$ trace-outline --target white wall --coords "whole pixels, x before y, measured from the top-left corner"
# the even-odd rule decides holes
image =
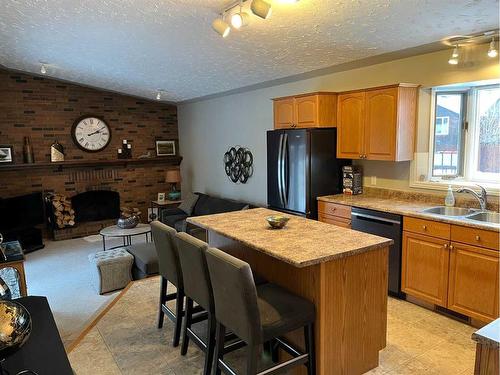
[[[257,204],[266,204],[267,199],[266,180],[266,131],[273,128],[273,115],[272,98],[315,91],[342,91],[402,82],[421,84],[424,88],[439,85],[499,78],[500,67],[497,60],[486,57],[487,45],[469,47],[464,53],[466,59],[464,63],[458,66],[452,66],[447,63],[451,51],[442,51],[326,75],[262,89],[180,105],[178,109],[180,148],[183,159],[181,166],[183,180],[181,188],[185,191],[198,191]],[[365,175],[365,185],[370,185],[371,176],[377,176],[377,186],[401,189],[409,189],[410,162],[388,162],[362,161]],[[225,174],[222,160],[224,152],[233,145],[241,145],[249,148],[254,156],[254,174],[246,184],[233,184]],[[430,99],[429,91],[421,90],[419,102],[419,126],[417,151],[427,151]]]

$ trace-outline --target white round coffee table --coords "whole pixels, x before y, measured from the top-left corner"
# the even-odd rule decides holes
[[[151,231],[151,227],[149,224],[145,224],[139,223],[136,227],[129,229],[124,229],[120,228],[116,225],[111,226],[101,229],[99,233],[102,237],[103,241],[103,250],[106,250],[106,238],[123,238],[123,246],[132,245],[132,237],[140,235],[145,235],[146,241],[148,243]],[[119,245],[114,247],[120,247]]]

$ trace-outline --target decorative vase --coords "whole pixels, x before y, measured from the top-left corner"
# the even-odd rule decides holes
[[[117,222],[117,226],[122,229],[131,229],[137,226],[139,222],[139,217],[134,215],[127,218],[121,217],[120,217]]]
[[[60,162],[64,161],[65,156],[64,153],[64,149],[62,145],[58,143],[57,139],[52,145],[51,148],[51,162]]]
[[[6,357],[13,353],[23,345],[28,339],[32,329],[32,324],[31,317],[27,309],[19,303],[11,301],[0,301],[0,321],[3,324],[0,324],[0,356]]]
[[[30,137],[24,137],[23,155],[24,163],[26,163],[30,164],[35,162],[34,157],[33,149],[31,145]]]

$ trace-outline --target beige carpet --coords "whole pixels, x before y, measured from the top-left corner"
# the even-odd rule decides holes
[[[88,254],[102,250],[102,241],[87,241],[82,238],[62,241],[46,241],[46,248],[26,255],[25,268],[29,295],[47,296],[48,300],[64,343],[68,345],[97,314],[101,310],[119,294],[116,292],[100,296],[91,283],[91,271]],[[120,245],[119,240],[113,240],[110,245]]]
[[[156,277],[133,283],[130,287],[76,345],[69,355],[70,362],[78,375],[95,374],[108,375],[137,374],[159,374],[186,375],[201,374],[204,355],[191,344],[187,357],[181,357],[179,349],[171,347],[172,323],[166,319],[165,327],[159,331],[156,327],[157,301],[160,280]],[[374,374],[448,374],[458,375],[473,374],[475,347],[470,337],[475,329],[446,317],[409,303],[389,298],[388,311],[388,345],[380,354],[380,366],[369,373]],[[231,354],[237,367],[244,353],[244,349]]]

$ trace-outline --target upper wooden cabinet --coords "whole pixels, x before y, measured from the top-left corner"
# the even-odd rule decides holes
[[[415,138],[418,85],[408,84],[399,84],[384,87],[340,93],[338,97],[338,136],[337,157],[341,158],[398,161],[410,160],[413,158]]]
[[[337,93],[332,93],[321,92],[274,99],[274,129],[291,128],[336,127],[336,119]]]

